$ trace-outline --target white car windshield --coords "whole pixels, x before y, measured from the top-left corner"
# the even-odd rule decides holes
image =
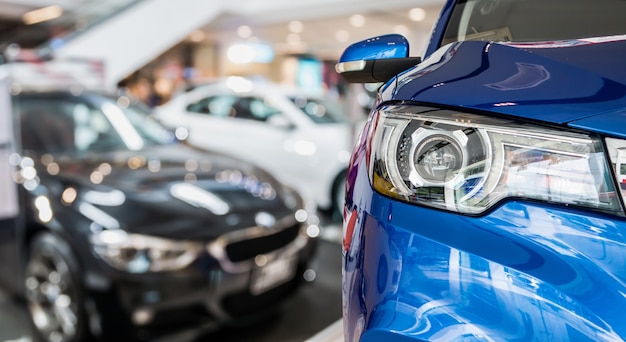
[[[341,110],[339,106],[327,100],[313,98],[302,96],[293,96],[288,98],[313,121],[318,124],[331,123],[339,123],[346,122],[347,120],[346,114]]]
[[[486,41],[537,42],[566,40],[626,34],[626,1],[622,0],[471,0],[458,0],[446,29],[442,45],[457,41],[474,40]]]

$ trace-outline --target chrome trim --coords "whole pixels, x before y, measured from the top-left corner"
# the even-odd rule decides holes
[[[366,65],[366,61],[365,60],[361,60],[359,61],[343,62],[335,64],[335,69],[337,73],[343,73],[347,72],[360,71],[364,70],[364,69]]]

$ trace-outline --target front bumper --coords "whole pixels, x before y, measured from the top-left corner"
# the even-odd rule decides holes
[[[317,241],[306,234],[304,225],[299,225],[283,230],[283,243],[266,249],[261,253],[248,256],[237,250],[247,246],[232,247],[238,242],[227,243],[232,250],[225,252],[226,246],[215,246],[225,241],[219,239],[215,242],[207,244],[205,251],[194,263],[183,270],[171,272],[140,274],[130,274],[112,270],[105,276],[109,285],[105,290],[100,286],[91,287],[89,292],[96,306],[92,313],[101,326],[94,329],[99,336],[98,329],[105,335],[123,321],[149,339],[183,331],[194,331],[199,334],[204,330],[213,329],[222,325],[252,320],[277,307],[287,298],[296,291],[302,282],[303,272],[307,269],[316,249]]]
[[[490,341],[522,340],[527,341],[597,341],[622,340],[626,338],[626,312],[622,309],[626,304],[626,222],[621,218],[570,208],[518,201],[508,201],[481,217],[470,217],[394,201],[373,192],[366,180],[365,172],[360,172],[350,203],[355,205],[346,208],[346,242],[344,246],[344,275],[343,284],[345,341],[405,341],[410,340],[449,341],[455,340]]]

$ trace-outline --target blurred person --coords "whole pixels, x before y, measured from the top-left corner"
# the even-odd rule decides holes
[[[131,82],[125,87],[131,95],[140,101],[152,108],[164,103],[163,97],[156,89],[156,85],[146,77],[138,77],[137,79]]]

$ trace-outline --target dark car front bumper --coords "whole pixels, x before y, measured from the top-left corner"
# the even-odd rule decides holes
[[[261,234],[258,227],[238,232],[234,235],[222,237],[206,244],[206,248],[193,264],[183,270],[172,272],[133,274],[110,270],[104,275],[85,277],[89,295],[88,308],[93,323],[90,330],[108,338],[113,332],[131,330],[143,338],[153,340],[157,337],[175,336],[171,340],[177,340],[180,333],[196,334],[227,324],[234,324],[252,321],[279,307],[281,303],[299,288],[303,279],[303,274],[308,268],[317,246],[317,240],[308,236],[305,225],[297,224],[292,227],[269,234]],[[110,286],[103,287],[93,278],[103,277]],[[89,302],[95,306],[93,310],[89,310]]]

